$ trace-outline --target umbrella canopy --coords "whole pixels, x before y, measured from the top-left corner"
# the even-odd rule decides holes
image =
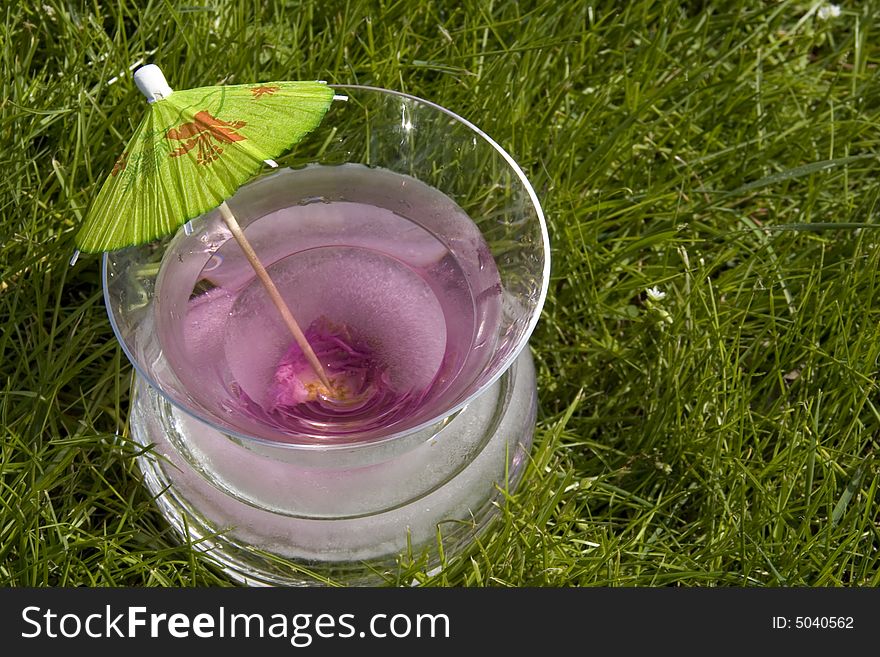
[[[322,82],[291,81],[210,87],[172,91],[158,67],[150,64],[136,71],[135,80],[149,101],[149,110],[120,156],[92,205],[76,238],[77,247],[84,252],[108,251],[144,243],[175,231],[184,223],[218,206],[259,170],[265,161],[276,157],[293,146],[320,123],[334,97],[334,91]]]

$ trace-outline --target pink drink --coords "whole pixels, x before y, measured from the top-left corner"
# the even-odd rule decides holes
[[[161,277],[157,283],[157,329],[170,366],[200,408],[228,428],[267,439],[291,442],[343,442],[391,433],[424,423],[466,398],[494,350],[501,307],[501,286],[497,269],[477,226],[448,197],[410,177],[357,165],[312,167],[265,180],[230,202],[255,249],[338,389],[334,395],[323,394],[279,315],[237,245],[219,224],[194,247],[184,237],[172,245],[165,262],[203,251],[206,261],[194,279],[177,274]],[[192,290],[185,300],[179,286]]]

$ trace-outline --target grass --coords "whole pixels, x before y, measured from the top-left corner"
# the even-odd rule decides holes
[[[96,257],[66,266],[83,212],[141,114],[138,94],[127,75],[108,83],[140,59],[161,64],[180,88],[214,83],[299,78],[374,85],[407,91],[455,109],[487,131],[521,163],[545,206],[553,248],[553,274],[545,310],[531,342],[539,372],[540,410],[535,449],[524,482],[504,508],[502,521],[470,551],[433,576],[404,567],[399,581],[443,585],[648,585],[880,585],[878,486],[880,295],[878,231],[880,91],[877,2],[845,3],[838,18],[819,19],[817,2],[583,2],[579,0],[271,3],[81,2],[48,1],[7,5],[0,40],[0,139],[2,143],[0,282],[0,583],[8,585],[202,585],[226,583],[222,573],[171,534],[139,480],[135,445],[125,437],[130,367],[116,344],[103,308]]]

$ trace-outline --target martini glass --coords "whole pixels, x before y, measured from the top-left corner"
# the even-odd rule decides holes
[[[135,441],[152,448],[138,459],[145,481],[166,518],[239,581],[249,584],[309,584],[327,576],[348,584],[377,584],[391,578],[401,558],[420,560],[427,569],[439,563],[438,537],[447,556],[465,549],[496,513],[499,500],[518,485],[532,441],[538,396],[527,341],[539,317],[550,275],[546,224],[534,190],[511,156],[477,127],[447,109],[407,94],[361,86],[338,86],[348,101],[334,104],[321,125],[275,171],[244,186],[228,203],[334,383],[332,391],[318,383],[216,210],[162,241],[104,255],[104,297],[115,334],[134,367],[131,431]]]

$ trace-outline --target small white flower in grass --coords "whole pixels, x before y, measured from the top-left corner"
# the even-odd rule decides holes
[[[841,13],[839,5],[827,3],[818,8],[817,15],[817,19],[825,21],[839,17]]]
[[[646,293],[649,299],[653,301],[662,301],[666,296],[666,292],[661,291],[658,287],[654,286],[647,289]]]
[[[646,298],[646,305],[651,312],[653,312],[658,319],[658,323],[661,328],[665,328],[664,324],[673,324],[673,319],[669,312],[667,312],[659,303],[668,295],[656,286],[653,286],[645,290]]]

